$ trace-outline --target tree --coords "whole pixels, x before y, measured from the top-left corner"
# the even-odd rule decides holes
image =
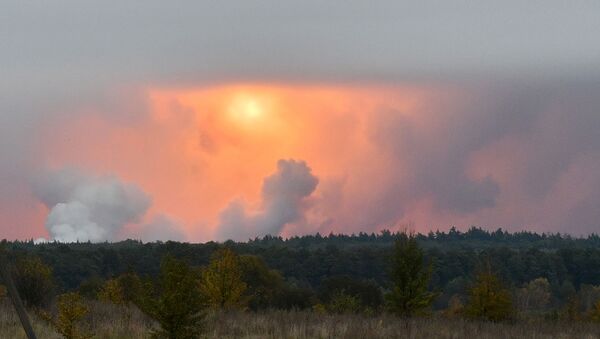
[[[143,284],[141,279],[137,274],[132,272],[128,272],[121,275],[117,278],[118,283],[122,293],[122,297],[124,302],[126,306],[137,301],[141,297],[143,293]]]
[[[454,318],[463,314],[464,310],[464,305],[459,295],[454,294],[449,300],[448,303],[448,307],[444,310],[443,314],[447,317],[450,318]]]
[[[16,261],[15,284],[20,295],[26,305],[30,307],[38,308],[48,306],[54,295],[55,287],[52,275],[52,269],[47,265],[43,263],[39,257],[35,256],[28,256],[20,258]]]
[[[503,287],[498,277],[490,271],[491,269],[488,264],[488,269],[478,274],[474,286],[471,288],[469,301],[465,309],[466,314],[470,317],[484,319],[495,322],[510,319],[513,315],[513,308],[511,296],[509,291]]]
[[[243,272],[240,263],[239,257],[229,248],[217,250],[207,268],[202,271],[201,289],[209,304],[213,307],[222,309],[241,308],[245,307],[246,303],[244,296],[247,286],[243,279]]]
[[[55,320],[45,312],[41,314],[55,327],[57,331],[67,339],[82,339],[91,338],[92,335],[85,333],[79,328],[78,323],[88,314],[88,308],[83,303],[81,297],[78,293],[68,293],[58,296],[58,314]]]
[[[111,279],[107,280],[98,293],[98,298],[100,301],[109,302],[116,305],[124,305],[125,303],[123,290],[117,279]]]
[[[274,307],[277,301],[277,297],[281,294],[284,288],[284,279],[278,271],[269,269],[262,258],[252,255],[241,255],[239,258],[240,265],[242,272],[242,279],[247,287],[245,294],[249,297],[248,304],[250,308],[254,310],[263,309]]]
[[[545,309],[549,302],[551,297],[551,288],[550,284],[546,278],[537,278],[524,285],[523,288],[517,289],[517,300],[518,308],[522,311],[541,311]]]
[[[128,306],[132,303],[134,303],[141,297],[143,285],[141,280],[135,273],[126,273],[116,278],[107,280],[99,290],[97,296],[99,300],[111,302],[116,305],[121,305]]]
[[[431,274],[431,265],[425,265],[423,251],[419,246],[414,235],[410,234],[402,233],[397,236],[393,251],[390,277],[393,284],[391,290],[386,296],[388,307],[391,312],[404,317],[408,317],[420,314],[431,305],[437,294],[428,291],[428,286]]]
[[[144,295],[138,301],[138,305],[142,311],[157,321],[160,326],[159,330],[153,331],[152,335],[156,338],[183,339],[198,338],[202,332],[203,326],[205,304],[198,287],[198,274],[185,263],[170,256],[166,256],[162,260],[158,283],[155,290],[150,284],[144,290],[155,291],[154,295]]]

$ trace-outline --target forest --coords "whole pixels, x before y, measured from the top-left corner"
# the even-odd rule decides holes
[[[201,244],[170,242],[144,243],[135,239],[113,243],[35,243],[31,241],[2,242],[2,251],[7,254],[19,293],[33,317],[66,338],[82,338],[97,332],[90,319],[92,313],[106,313],[105,307],[117,307],[118,311],[111,312],[140,325],[140,337],[192,338],[213,333],[210,337],[239,336],[212,327],[217,316],[221,325],[235,317],[243,318],[242,322],[257,321],[256,317],[282,317],[300,313],[309,326],[313,315],[323,314],[332,317],[360,317],[362,324],[384,318],[397,325],[397,320],[423,330],[419,319],[434,317],[441,324],[452,319],[466,322],[479,321],[491,326],[511,326],[533,322],[585,323],[593,333],[599,333],[595,323],[600,321],[600,237],[593,235],[584,237],[526,232],[489,231],[473,227],[464,233],[453,228],[446,232],[432,232],[425,234],[382,232],[375,234],[339,234],[298,236],[286,239],[270,236],[245,242],[205,243]],[[321,337],[308,330],[304,335],[280,334],[292,337]],[[0,284],[0,298],[7,291]],[[173,322],[174,315],[183,320]],[[394,333],[407,333],[387,328]],[[438,329],[436,336],[445,337]],[[4,325],[0,318],[0,334]],[[468,331],[468,324],[461,331]],[[479,324],[476,331],[483,331]]]

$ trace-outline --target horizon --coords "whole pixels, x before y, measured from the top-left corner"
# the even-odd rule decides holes
[[[531,235],[543,238],[556,238],[569,241],[592,240],[600,238],[600,234],[596,233],[591,233],[584,235],[576,235],[564,232],[539,232],[526,230],[514,231],[509,231],[501,228],[493,229],[488,229],[472,226],[465,230],[460,230],[453,226],[446,230],[430,230],[426,233],[401,230],[395,230],[383,229],[377,232],[341,233],[335,233],[331,232],[327,234],[316,233],[310,234],[285,236],[263,235],[265,236],[238,240],[229,239],[217,241],[213,240],[196,242],[192,241],[160,240],[145,241],[139,238],[127,238],[110,241],[106,240],[101,242],[81,241],[61,242],[60,240],[36,239],[31,238],[27,239],[15,239],[11,240],[5,239],[9,243],[34,243],[34,245],[53,244],[96,244],[100,245],[105,244],[110,245],[130,242],[134,242],[144,244],[163,244],[168,242],[172,242],[193,245],[204,245],[212,243],[223,245],[232,242],[238,244],[247,244],[266,241],[275,240],[286,242],[294,241],[298,239],[309,238],[317,238],[327,240],[333,238],[342,238],[351,239],[364,237],[389,238],[393,242],[398,235],[409,234],[417,238],[417,240],[433,240],[439,240],[438,236],[444,238],[452,235],[456,235],[460,237],[469,236],[476,232],[483,232],[487,236],[493,237],[496,233],[500,232],[509,237],[517,237],[525,235]],[[459,240],[471,241],[474,239],[464,238]]]

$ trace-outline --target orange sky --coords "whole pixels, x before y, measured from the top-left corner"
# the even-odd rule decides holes
[[[379,177],[383,183],[386,173],[385,160],[368,140],[368,117],[381,108],[395,109],[410,116],[433,90],[414,87],[387,88],[383,87],[362,88],[335,86],[295,86],[242,84],[203,88],[178,89],[154,88],[147,90],[148,109],[145,117],[124,122],[103,118],[101,114],[78,114],[76,120],[64,120],[48,125],[42,135],[46,166],[53,168],[73,166],[100,174],[115,174],[125,181],[137,184],[153,198],[150,214],[164,213],[181,222],[188,237],[205,238],[212,236],[220,213],[232,199],[241,198],[252,206],[259,203],[262,180],[274,171],[278,160],[291,158],[306,161],[320,181],[315,197],[331,195],[343,182],[343,196],[369,196],[371,190],[362,183],[363,177]],[[334,201],[327,201],[331,206],[318,206],[314,218],[331,219],[326,213],[340,213]]]

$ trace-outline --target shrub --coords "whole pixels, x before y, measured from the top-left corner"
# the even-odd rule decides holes
[[[383,296],[381,290],[378,285],[374,282],[366,280],[361,280],[353,279],[348,276],[334,276],[322,280],[319,290],[319,297],[323,303],[329,303],[333,297],[341,293],[355,297],[361,305],[361,311],[367,308],[373,311],[376,311],[380,309],[383,303]]]
[[[338,292],[332,296],[330,302],[326,306],[326,308],[329,313],[342,314],[355,313],[359,313],[363,308],[361,304],[359,299],[355,296],[347,294],[343,290]]]

